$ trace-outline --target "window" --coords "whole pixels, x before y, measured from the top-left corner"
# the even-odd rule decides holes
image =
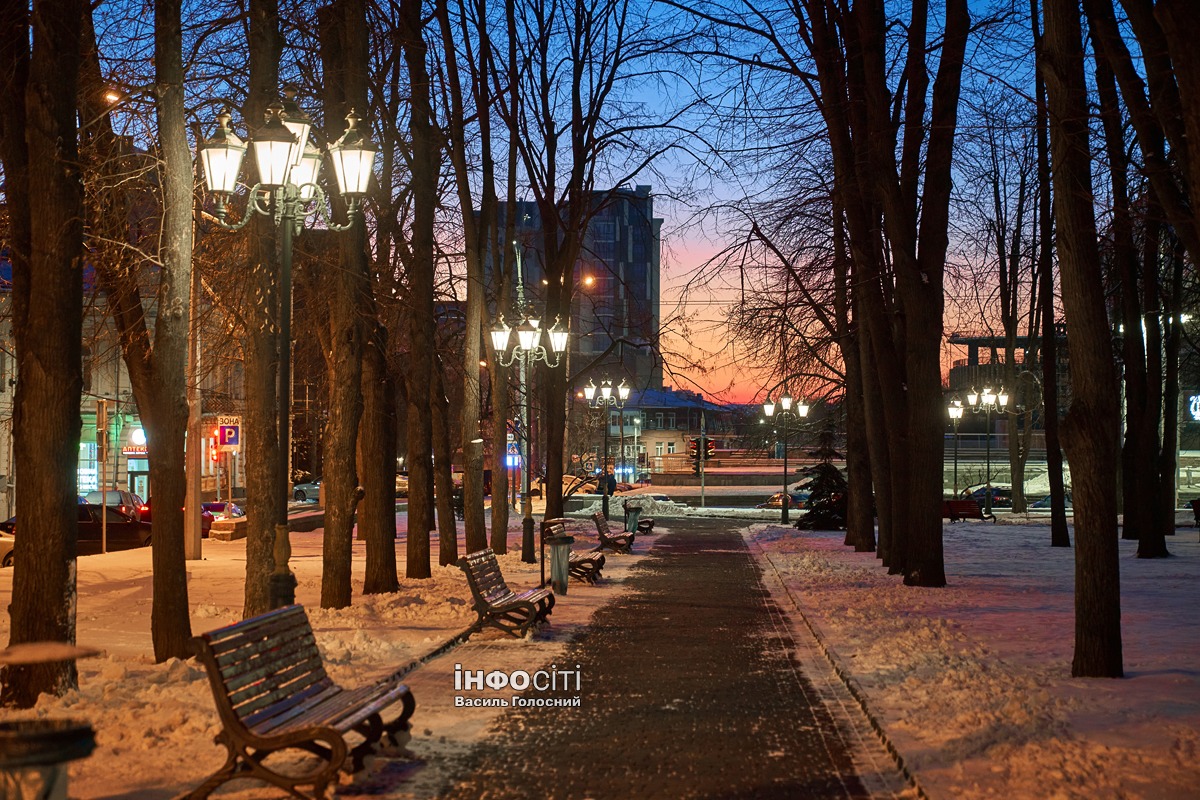
[[[667,427],[673,430],[676,428],[676,416],[674,412],[669,412],[667,415]]]
[[[667,444],[667,450],[668,454],[674,454],[676,451],[675,442],[670,440]]]
[[[664,417],[663,413],[659,412],[655,414],[655,427],[660,430],[664,428]]]
[[[655,455],[660,458],[664,452],[664,442],[660,441],[655,442]]]

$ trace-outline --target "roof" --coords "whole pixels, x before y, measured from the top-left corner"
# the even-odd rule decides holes
[[[668,389],[661,390],[651,389],[638,390],[634,388],[625,406],[635,408],[656,408],[703,409],[711,411],[723,411],[727,410],[725,405],[706,400],[698,393],[687,391]]]

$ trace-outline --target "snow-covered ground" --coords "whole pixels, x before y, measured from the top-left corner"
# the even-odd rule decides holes
[[[1200,549],[1195,528],[1181,530],[1169,543],[1175,559],[1143,562],[1133,558],[1133,543],[1121,542],[1126,680],[1076,680],[1069,678],[1073,630],[1072,582],[1074,550],[1050,549],[1047,525],[947,524],[946,556],[950,587],[935,590],[906,588],[869,554],[856,554],[841,545],[842,534],[805,532],[761,522],[729,522],[743,526],[764,568],[779,577],[789,592],[780,604],[796,616],[798,630],[811,623],[931,798],[1200,798],[1200,621],[1192,610],[1200,576]],[[35,711],[4,716],[68,716],[90,721],[97,730],[97,751],[71,767],[72,797],[159,800],[190,790],[221,764],[224,751],[211,742],[219,726],[205,676],[189,662],[151,663],[149,550],[137,550],[80,560],[79,644],[102,649],[102,656],[80,661],[80,690],[60,699],[45,698]],[[484,634],[407,676],[417,701],[411,750],[419,760],[356,777],[346,792],[430,798],[444,785],[455,758],[486,737],[499,709],[454,708],[453,669],[533,669],[553,662],[596,609],[624,592],[624,578],[641,557],[610,557],[601,586],[572,586],[556,605],[549,628],[524,641]],[[403,580],[399,594],[362,597],[363,545],[355,541],[355,601],[349,610],[319,610],[320,532],[293,534],[292,566],[299,579],[298,600],[306,605],[333,678],[351,686],[389,673],[447,641],[471,621],[468,590],[458,569],[438,566],[435,538],[432,580]],[[193,631],[206,631],[239,619],[245,543],[205,541],[204,560],[188,564]],[[514,517],[502,570],[512,587],[529,587],[538,581],[538,566],[519,561],[519,518]],[[274,798],[279,793],[241,781],[227,797]],[[571,522],[577,549],[595,540],[588,520]],[[8,603],[13,570],[0,570],[0,608]],[[8,615],[0,615],[0,642],[8,641]]]
[[[931,798],[1130,798],[1170,800],[1200,797],[1200,621],[1193,602],[1200,583],[1200,549],[1195,528],[1181,528],[1168,542],[1171,560],[1135,559],[1136,542],[1120,542],[1125,679],[1072,679],[1074,549],[1050,548],[1048,525],[958,524],[946,525],[945,548],[949,587],[914,590],[888,574],[872,554],[857,554],[842,545],[843,534],[758,525],[748,534],[766,568],[778,573],[788,588],[787,602],[814,626],[844,673],[850,675],[873,714]]]

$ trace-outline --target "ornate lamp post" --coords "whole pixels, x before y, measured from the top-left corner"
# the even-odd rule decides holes
[[[597,387],[592,380],[583,390],[590,407],[595,408],[604,408],[603,464],[601,478],[602,484],[602,511],[605,518],[609,519],[609,497],[607,487],[608,463],[608,440],[610,424],[610,415],[609,408],[615,407],[618,411],[622,410],[630,394],[630,387],[623,381],[614,393],[611,380],[604,379],[597,392]]]
[[[241,222],[227,223],[227,202],[238,189],[238,175],[248,145],[231,130],[229,113],[217,114],[217,132],[198,147],[208,189],[215,197],[217,223],[224,229],[234,231],[244,228],[257,213],[271,219],[277,227],[279,252],[278,364],[277,385],[279,400],[277,427],[280,486],[276,488],[281,502],[275,529],[275,572],[271,578],[272,607],[294,603],[295,578],[286,565],[290,554],[287,530],[287,502],[290,492],[290,446],[292,241],[302,231],[310,214],[320,214],[327,230],[346,231],[362,223],[361,201],[367,192],[377,149],[366,134],[356,128],[359,121],[352,110],[347,117],[348,127],[342,137],[324,152],[333,165],[338,191],[347,203],[348,223],[341,225],[332,222],[328,198],[317,182],[323,154],[307,141],[312,123],[295,102],[295,88],[285,87],[285,100],[270,104],[264,124],[248,139],[260,180],[246,192],[247,210]]]
[[[968,405],[973,413],[985,413],[986,443],[986,456],[985,465],[986,477],[985,501],[984,514],[992,514],[992,492],[990,466],[991,438],[992,433],[991,424],[991,416],[993,411],[998,409],[1002,412],[1007,408],[1009,397],[1005,389],[1001,388],[998,392],[993,392],[990,387],[985,387],[980,394],[973,387],[967,395]]]
[[[525,298],[522,273],[522,250],[515,240],[513,244],[517,266],[517,313],[525,318],[518,324],[516,341],[510,353],[506,358],[512,331],[502,317],[490,334],[498,362],[505,367],[520,362],[519,380],[522,458],[522,562],[536,563],[534,540],[534,525],[530,492],[530,433],[529,424],[531,413],[528,385],[528,369],[540,360],[550,368],[558,367],[568,344],[568,332],[556,323],[546,332],[550,343],[550,350],[541,344],[543,331],[540,318],[533,314]]]
[[[948,413],[952,423],[954,433],[953,486],[953,497],[958,498],[958,472],[959,424],[964,412],[961,400],[956,397],[948,404]]]
[[[810,407],[802,401],[793,406],[793,398],[785,392],[779,399],[778,408],[768,395],[763,405],[764,414],[769,418],[779,418],[782,428],[783,450],[783,489],[781,522],[785,524],[789,523],[789,510],[791,499],[788,489],[789,476],[788,467],[788,432],[787,423],[788,419],[797,419],[806,418]]]

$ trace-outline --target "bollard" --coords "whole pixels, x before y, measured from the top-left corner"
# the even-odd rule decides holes
[[[551,575],[550,580],[552,589],[555,595],[566,595],[569,573],[570,546],[574,540],[573,536],[562,534],[554,536],[545,537],[544,543],[550,547],[551,553]]]

